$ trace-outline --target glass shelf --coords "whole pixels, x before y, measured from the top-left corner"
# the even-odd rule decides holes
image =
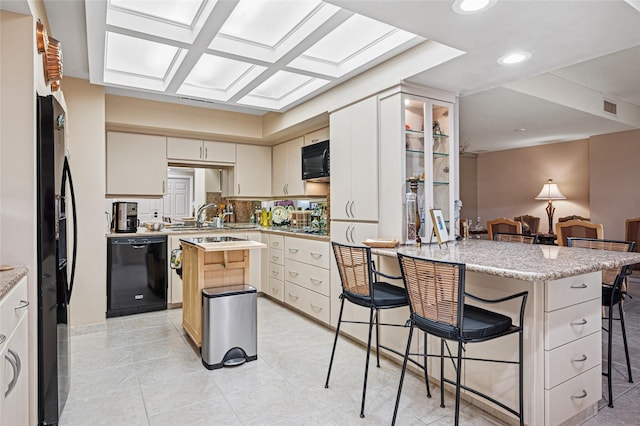
[[[433,156],[442,157],[447,157],[450,155],[447,153],[437,152],[433,152]]]
[[[449,136],[450,135],[438,133],[434,133],[433,136],[435,138],[448,138]]]
[[[436,185],[449,185],[449,182],[434,181],[433,184]]]
[[[420,150],[413,150],[407,149],[405,150],[407,154],[413,154],[424,155],[424,151]],[[444,154],[447,155],[449,154]]]
[[[411,129],[407,129],[405,130],[407,134],[412,134],[417,135],[424,136],[424,131],[413,130]]]

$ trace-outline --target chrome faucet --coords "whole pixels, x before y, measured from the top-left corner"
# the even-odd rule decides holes
[[[233,212],[225,212],[220,216],[221,218],[221,222],[224,223],[224,218],[227,216],[229,216],[233,214]]]
[[[207,208],[211,208],[215,207],[217,210],[217,206],[218,207],[216,203],[207,203],[209,204],[204,204],[198,208],[196,215],[196,225],[199,227],[203,226],[204,222],[202,215]]]

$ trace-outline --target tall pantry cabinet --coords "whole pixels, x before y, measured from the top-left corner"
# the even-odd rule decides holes
[[[458,171],[457,109],[455,96],[441,92],[411,88],[410,93],[402,90],[386,94],[380,98],[380,207],[379,227],[380,235],[389,238],[396,238],[403,244],[407,239],[406,212],[406,193],[411,192],[410,180],[417,180],[417,202],[421,220],[420,235],[423,242],[428,243],[431,239],[433,231],[429,209],[438,209],[442,211],[450,239],[454,239],[456,228],[455,222],[454,201],[459,198]]]
[[[359,245],[367,238],[378,237],[378,102],[376,97],[371,97],[334,112],[330,116],[330,160],[331,180],[330,184],[331,202],[331,240],[341,243]],[[336,326],[340,307],[339,295],[341,291],[341,284],[334,256],[331,253],[331,324]],[[344,309],[344,319],[368,321],[368,310],[346,302]],[[340,329],[365,342],[367,327],[359,327],[346,323]]]

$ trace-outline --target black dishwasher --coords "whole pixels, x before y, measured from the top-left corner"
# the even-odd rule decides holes
[[[151,311],[163,310],[167,308],[167,285],[168,281],[167,244],[167,236],[156,236],[158,237],[130,238],[125,237],[108,239],[107,256],[108,265],[107,274],[107,317],[113,317]]]

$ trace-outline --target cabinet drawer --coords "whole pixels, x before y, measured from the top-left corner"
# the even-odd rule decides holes
[[[309,315],[318,319],[323,322],[328,324],[330,315],[329,302],[329,297],[321,295],[305,288],[289,282],[285,282],[285,288],[284,301],[289,305]]]
[[[284,301],[284,285],[283,281],[273,278],[269,278],[269,286],[267,290],[267,294],[272,297],[280,301]]]
[[[287,237],[285,240],[285,258],[294,260],[312,265],[329,269],[330,265],[330,246],[329,242],[310,240],[298,238]]]
[[[545,313],[545,350],[550,350],[601,330],[601,301],[599,297],[598,299],[589,301],[551,312]]]
[[[296,284],[313,291],[329,297],[330,287],[330,271],[326,269],[287,259],[285,262],[285,269],[284,276],[285,280]]]
[[[560,384],[601,364],[602,355],[601,332],[597,332],[590,335],[554,349],[551,351],[545,351],[545,365],[547,365],[545,372],[545,388],[550,389]]]
[[[284,265],[284,251],[279,249],[271,248],[269,250],[269,261],[272,263],[280,265]]]
[[[269,267],[269,274],[270,278],[280,280],[284,280],[284,266],[282,265],[278,265],[270,262]]]
[[[601,398],[602,390],[602,381],[601,368],[598,366],[550,390],[545,391],[545,424],[549,424],[554,425],[559,424],[585,409],[596,403]]]
[[[567,306],[574,305],[589,300],[601,298],[601,274],[597,272],[569,277],[548,282],[546,286],[545,299],[545,311],[550,312]]]
[[[0,302],[0,334],[4,334],[8,338],[10,334],[14,329],[22,317],[26,314],[28,309],[27,304],[27,294],[28,294],[26,277],[23,277]]]
[[[269,240],[269,247],[271,248],[280,249],[280,250],[284,249],[285,244],[284,243],[284,237],[281,235],[270,235]]]

